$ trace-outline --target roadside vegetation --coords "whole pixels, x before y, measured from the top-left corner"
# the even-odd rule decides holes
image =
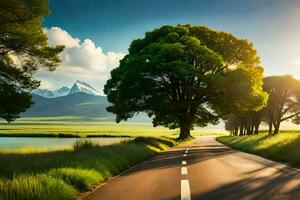
[[[221,136],[217,138],[218,141],[227,145],[235,149],[255,154],[274,160],[284,162],[291,164],[300,166],[299,148],[300,146],[300,131],[283,131],[271,137],[268,136],[268,131],[263,131],[256,135],[240,136]]]
[[[96,185],[108,179],[126,169],[161,151],[163,151],[177,144],[176,140],[164,137],[159,138],[143,137],[138,137],[132,140],[108,146],[100,146],[88,141],[74,144],[73,149],[38,153],[21,154],[15,153],[0,153],[0,200],[30,200],[34,199],[39,200],[56,200],[60,199],[69,200],[75,199],[80,192],[90,190]]]

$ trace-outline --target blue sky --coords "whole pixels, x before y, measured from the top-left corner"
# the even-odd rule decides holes
[[[144,33],[162,25],[169,24],[181,24],[204,25],[219,30],[230,32],[239,37],[246,38],[254,44],[261,58],[262,64],[264,66],[266,75],[281,74],[291,74],[300,79],[300,1],[296,0],[153,0],[149,1],[139,0],[52,0],[49,5],[53,12],[45,18],[43,26],[49,29],[49,35],[53,34],[51,27],[59,27],[60,30],[79,41],[77,45],[69,46],[74,49],[66,53],[66,58],[72,57],[71,52],[75,51],[73,46],[83,48],[85,39],[89,39],[93,48],[101,51],[101,55],[105,60],[104,65],[101,59],[93,58],[99,63],[95,64],[88,63],[92,66],[90,69],[107,65],[105,70],[91,71],[90,75],[82,76],[78,78],[96,85],[100,90],[107,78],[109,69],[116,67],[116,59],[120,59],[127,51],[129,45],[132,40],[138,38],[143,37]],[[76,65],[78,68],[71,70],[76,72],[72,76],[60,81],[56,81],[62,77],[59,73],[65,73],[65,71],[59,71],[54,73],[51,77],[42,73],[39,74],[40,79],[50,84],[44,84],[45,87],[56,87],[60,84],[70,85],[73,80],[80,70],[80,64],[83,69],[86,62],[80,60]],[[62,68],[71,68],[69,64],[62,63]],[[108,52],[115,53],[120,56],[109,56]],[[57,39],[54,45],[60,43]],[[51,84],[54,80],[56,84]],[[98,81],[101,75],[101,81]]]

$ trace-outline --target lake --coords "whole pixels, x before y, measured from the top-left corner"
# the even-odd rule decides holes
[[[89,140],[100,145],[109,145],[115,143],[119,143],[119,142],[128,140],[128,138],[48,138],[28,137],[0,137],[0,149],[11,149],[27,147],[44,147],[42,148],[65,146],[72,146],[76,141],[80,141]]]

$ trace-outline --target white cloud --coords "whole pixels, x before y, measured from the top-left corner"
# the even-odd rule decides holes
[[[300,58],[299,58],[295,60],[294,64],[300,66]]]
[[[69,33],[62,29],[58,27],[53,27],[49,29],[45,28],[44,31],[48,38],[48,41],[51,46],[62,45],[64,45],[69,48],[70,47],[79,46],[80,40],[79,38],[73,38]]]
[[[37,74],[37,78],[42,81],[42,87],[53,89],[55,87],[60,87],[63,85],[71,86],[77,79],[80,80],[85,81],[93,85],[93,86],[101,91],[105,82],[108,78],[111,70],[119,65],[119,61],[123,58],[125,54],[120,52],[110,52],[104,53],[101,48],[96,46],[94,42],[90,39],[86,39],[81,42],[79,38],[72,37],[69,33],[62,29],[58,27],[53,27],[49,29],[44,29],[45,34],[47,35],[49,44],[52,46],[61,45],[65,45],[65,49],[60,56],[62,61],[59,67],[53,72],[49,72],[45,70],[40,70]]]

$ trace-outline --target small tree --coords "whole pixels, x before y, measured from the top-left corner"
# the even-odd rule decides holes
[[[195,126],[205,126],[209,123],[217,123],[220,116],[234,112],[257,110],[265,103],[266,96],[262,91],[262,70],[259,66],[259,59],[254,48],[248,41],[239,39],[228,33],[218,32],[205,27],[184,25],[164,26],[146,34],[145,38],[133,41],[129,49],[129,54],[124,57],[119,67],[111,71],[111,79],[107,81],[104,91],[112,105],[108,107],[108,111],[115,113],[117,122],[133,117],[137,112],[147,112],[153,119],[154,126],[161,125],[171,128],[180,128],[179,139],[190,137],[190,130]]]
[[[53,71],[60,62],[59,53],[63,50],[63,46],[49,47],[47,38],[43,31],[41,26],[43,18],[45,15],[49,14],[48,4],[48,0],[8,0],[10,1],[0,0],[0,116],[10,121],[17,117],[20,112],[22,112],[32,104],[30,94],[31,90],[39,86],[39,82],[34,79],[33,74],[40,67],[45,67]]]

